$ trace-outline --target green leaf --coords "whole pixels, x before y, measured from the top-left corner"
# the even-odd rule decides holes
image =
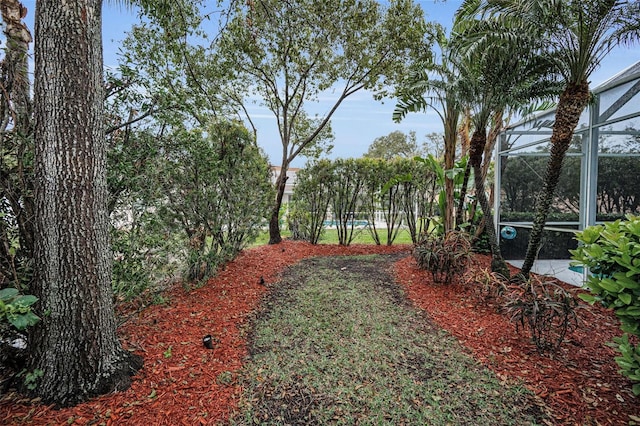
[[[602,288],[611,293],[617,293],[621,291],[622,290],[622,286],[620,285],[615,281],[609,278],[605,278],[601,280],[600,280],[599,284]]]
[[[23,315],[25,316],[28,323],[28,327],[34,326],[36,324],[41,320],[41,318],[32,312],[27,312],[27,313]]]
[[[594,304],[597,300],[597,298],[590,294],[586,293],[582,293],[578,295],[579,298],[586,302],[590,304]]]
[[[34,304],[38,301],[38,297],[31,295],[23,295],[16,298],[13,302],[14,304],[24,306],[24,307],[28,307]]]
[[[631,305],[633,306],[629,306],[622,308],[616,310],[616,314],[623,316],[627,316],[636,317],[640,318],[640,306]]]
[[[640,288],[640,283],[637,281],[631,278],[624,273],[620,272],[617,272],[613,275],[616,280],[618,284],[627,289],[636,289]]]
[[[18,330],[22,330],[26,329],[29,325],[29,323],[28,318],[24,315],[13,315],[8,318],[10,323]]]
[[[17,289],[13,288],[5,288],[0,290],[0,300],[7,301],[8,301],[14,298],[19,293]]]
[[[618,296],[620,300],[622,300],[624,304],[628,305],[630,304],[632,300],[632,296],[630,294],[626,293],[620,293]]]

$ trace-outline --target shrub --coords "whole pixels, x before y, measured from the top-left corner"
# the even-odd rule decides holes
[[[8,323],[16,329],[21,331],[35,324],[41,319],[32,312],[32,305],[36,303],[38,299],[32,295],[21,295],[17,289],[13,288],[5,288],[0,290],[0,324]]]
[[[319,239],[325,231],[324,224],[327,215],[327,211],[332,195],[332,187],[334,178],[332,162],[325,159],[308,164],[306,168],[298,171],[294,192],[294,199],[287,217],[289,227],[293,239],[301,239],[306,240],[313,244],[317,244]]]
[[[287,220],[288,228],[291,233],[291,240],[309,241],[311,237],[311,215],[309,212],[302,209],[297,206],[292,205],[287,216]]]
[[[160,165],[158,172],[165,202],[158,206],[157,215],[166,225],[168,233],[181,232],[184,238],[186,258],[185,278],[190,281],[204,281],[216,272],[217,268],[233,258],[244,248],[255,239],[265,224],[274,195],[267,158],[255,143],[253,136],[241,123],[230,121],[213,121],[207,129],[177,130],[165,147],[165,158]]]
[[[509,282],[503,275],[486,269],[480,269],[472,268],[466,276],[465,284],[471,288],[483,301],[489,303],[494,302],[498,302],[496,306],[498,311],[500,308],[499,303],[507,290]]]
[[[424,235],[419,242],[415,245],[413,253],[419,268],[430,271],[432,275],[434,282],[447,284],[451,283],[454,275],[463,273],[466,269],[470,260],[471,254],[471,248],[470,239],[467,233],[456,231],[452,231],[443,236],[428,234]]]
[[[518,331],[528,329],[533,342],[540,354],[549,353],[555,353],[561,345],[567,332],[574,330],[578,326],[576,311],[578,304],[577,298],[557,284],[551,281],[533,277],[519,284],[511,285],[503,295],[504,300],[503,305],[505,312],[510,316],[510,320],[515,323]]]
[[[621,327],[625,334],[622,338],[616,339],[613,344],[621,353],[621,357],[616,357],[616,361],[621,368],[621,373],[634,382],[633,393],[640,396],[640,348],[629,341],[628,334],[640,336],[640,217],[628,215],[625,221],[620,220],[586,228],[581,232],[577,233],[576,238],[582,245],[571,251],[575,263],[589,267],[591,273],[585,285],[591,294],[581,294],[581,298],[590,303],[600,302],[607,307],[612,308],[621,322]]]
[[[4,288],[0,290],[0,372],[5,368],[10,368],[17,371],[23,366],[25,358],[25,347],[14,342],[26,342],[26,338],[24,332],[27,328],[36,324],[41,319],[32,312],[32,305],[36,303],[38,299],[32,295],[26,295],[20,294],[19,290],[15,288]]]

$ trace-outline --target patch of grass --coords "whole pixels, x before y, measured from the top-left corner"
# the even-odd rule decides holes
[[[269,240],[269,234],[268,230],[262,230],[264,231],[260,232],[255,241],[250,244],[250,246],[257,246],[264,245],[268,244]],[[283,239],[285,238],[289,238],[291,233],[287,230],[283,229],[281,229],[281,235]]]
[[[375,243],[369,231],[365,229],[360,229],[355,232],[354,239],[351,244],[375,244]],[[336,228],[327,228],[318,243],[327,244],[338,244],[338,236]],[[401,230],[392,244],[412,244],[410,233],[406,230]],[[382,232],[384,230],[379,230],[380,240],[381,238],[381,244],[386,244],[387,240],[386,235],[386,231]]]
[[[384,267],[390,266],[393,255],[381,256],[309,258],[291,268],[274,287],[253,322],[250,340],[250,358],[244,366],[242,384],[244,392],[239,411],[233,418],[234,424],[428,424],[432,425],[535,424],[541,413],[525,389],[502,384],[493,374],[473,360],[455,340],[431,324],[427,317],[411,307]]]
[[[351,244],[375,244],[375,243],[369,232],[365,228],[357,231]],[[338,236],[336,228],[327,228],[319,241],[320,244],[338,244]],[[406,230],[401,230],[392,244],[412,244],[410,233]],[[267,230],[259,235],[255,242],[253,242],[251,246],[255,246],[267,244],[269,240],[269,235]],[[380,232],[381,244],[387,244],[386,232]],[[281,230],[281,235],[284,239],[290,237],[290,231]]]

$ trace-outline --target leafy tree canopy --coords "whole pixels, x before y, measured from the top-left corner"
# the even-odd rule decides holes
[[[394,1],[386,8],[376,1],[357,1],[321,2],[306,0],[293,3],[273,0],[238,2],[231,14],[229,23],[217,47],[216,67],[229,72],[228,82],[235,85],[234,90],[241,89],[247,99],[259,99],[274,115],[277,120],[283,147],[283,157],[289,162],[314,141],[343,100],[350,95],[362,89],[368,89],[383,97],[388,85],[404,75],[406,59],[413,55],[430,56],[430,43],[425,40],[426,26],[422,11],[410,1]],[[314,102],[327,90],[333,90],[336,101],[327,113],[319,117],[314,131],[301,134],[295,131],[298,119],[305,119],[304,112],[305,103]]]
[[[418,154],[418,146],[416,142],[416,135],[414,131],[411,131],[408,135],[400,131],[393,131],[389,135],[379,137],[375,139],[364,156],[371,158],[377,158],[389,160],[399,157],[412,157]]]

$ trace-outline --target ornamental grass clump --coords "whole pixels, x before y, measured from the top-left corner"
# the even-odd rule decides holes
[[[458,231],[452,231],[443,236],[431,234],[424,235],[414,247],[413,254],[419,268],[430,272],[435,283],[448,284],[452,282],[454,275],[464,273],[468,265],[471,258],[471,245],[469,235],[466,233]]]
[[[529,280],[516,284],[510,285],[502,296],[503,300],[502,306],[505,312],[516,325],[517,332],[521,328],[528,331],[534,344],[540,354],[555,354],[560,347],[567,333],[576,329],[578,325],[576,310],[578,306],[578,299],[569,292],[556,283],[547,279],[532,276]]]
[[[640,396],[640,345],[636,343],[640,335],[640,216],[628,215],[624,221],[620,220],[586,228],[577,234],[576,238],[581,244],[577,249],[571,250],[575,265],[582,265],[589,268],[590,274],[585,285],[591,294],[580,294],[581,298],[591,304],[598,302],[614,310],[621,323],[621,328],[625,333],[622,337],[614,338],[612,345],[622,354],[615,359],[621,369],[621,373],[633,382],[633,393]]]

